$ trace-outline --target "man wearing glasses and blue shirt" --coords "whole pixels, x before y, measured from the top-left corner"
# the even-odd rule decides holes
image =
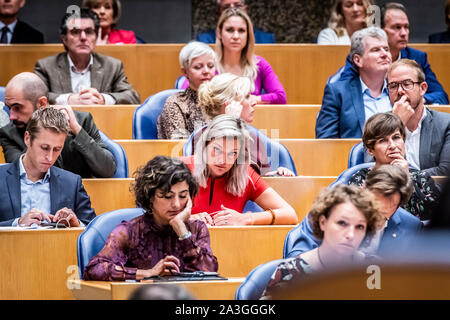
[[[15,162],[0,166],[0,222],[0,226],[25,226],[40,225],[44,222],[64,222],[65,226],[75,227],[86,225],[95,217],[95,213],[91,206],[90,199],[83,186],[80,176],[53,166],[61,152],[70,129],[66,117],[62,111],[52,107],[37,109],[33,114],[27,126],[24,139],[27,149],[26,153],[22,155]]]
[[[390,100],[393,107],[393,112],[400,117],[406,128],[406,139],[405,143],[406,153],[406,157],[410,165],[416,169],[426,171],[433,176],[439,176],[446,175],[450,169],[450,114],[429,109],[424,106],[424,97],[428,87],[425,77],[424,71],[416,61],[407,59],[402,59],[393,63],[387,74],[388,87]]]
[[[44,81],[49,90],[49,104],[72,105],[102,105],[125,104],[140,104],[140,99],[137,93],[128,82],[124,72],[123,66],[120,60],[94,52],[99,28],[99,18],[93,11],[86,9],[81,9],[79,17],[74,14],[64,14],[60,30],[61,38],[65,48],[66,52],[37,61],[34,72]]]

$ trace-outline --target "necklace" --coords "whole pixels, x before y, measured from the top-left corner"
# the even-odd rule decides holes
[[[317,248],[317,253],[318,259],[320,263],[322,268],[325,269],[326,269],[325,265],[322,260],[320,254],[320,247]]]

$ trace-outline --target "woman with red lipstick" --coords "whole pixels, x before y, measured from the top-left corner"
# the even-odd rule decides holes
[[[405,146],[406,132],[404,124],[397,115],[390,113],[379,113],[370,117],[365,124],[363,130],[363,143],[369,154],[375,158],[375,167],[388,164],[402,167],[405,171],[409,172],[414,185],[414,191],[408,203],[402,207],[422,220],[429,220],[440,192],[434,181],[429,174],[424,171],[417,170],[409,166],[408,162],[405,158]],[[348,184],[353,184],[362,186],[368,173],[370,168],[360,169],[350,180]]]
[[[84,274],[84,280],[116,281],[168,275],[180,272],[209,271],[217,271],[218,263],[210,248],[210,239],[207,226],[201,221],[189,219],[191,215],[192,199],[197,193],[198,187],[188,167],[179,160],[158,155],[135,173],[135,182],[133,186],[137,205],[145,210],[144,214],[129,221],[124,221],[113,230],[107,239],[104,247],[87,265]]]
[[[296,257],[287,259],[282,262],[272,276],[266,289],[261,299],[269,299],[278,290],[282,289],[294,278],[304,277],[311,273],[329,269],[341,264],[351,264],[365,259],[365,255],[357,250],[365,240],[369,241],[385,220],[381,216],[378,204],[372,192],[356,186],[338,185],[331,189],[327,189],[317,197],[309,214],[310,223],[315,237],[321,240],[320,246],[312,250],[302,253]]]
[[[114,44],[136,44],[136,38],[134,32],[132,31],[117,29],[116,25],[121,15],[121,4],[119,0],[83,0],[82,6],[90,9],[96,13],[99,16],[100,22],[99,34],[97,38],[97,45]]]
[[[184,158],[183,160],[189,167],[199,185],[199,192],[192,209],[192,218],[201,220],[210,225],[222,226],[243,225],[296,224],[298,220],[294,209],[250,167],[249,136],[245,123],[242,119],[228,115],[223,114],[214,118],[197,141],[194,156]],[[252,200],[266,211],[260,212],[249,212],[242,214],[247,200]]]
[[[373,0],[337,0],[331,10],[331,16],[328,24],[328,28],[323,29],[318,36],[317,43],[324,45],[350,45],[351,43],[350,39],[353,33],[368,26],[368,19],[376,19],[372,16],[368,17],[367,14],[368,7],[373,4]]]

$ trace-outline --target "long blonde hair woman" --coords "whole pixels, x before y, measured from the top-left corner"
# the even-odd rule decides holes
[[[261,57],[254,54],[254,49],[255,41],[252,22],[247,14],[242,10],[238,8],[230,8],[222,12],[219,19],[216,31],[216,51],[218,58],[218,69],[219,73],[227,72],[242,76],[248,77],[255,86],[252,96],[256,103],[279,104],[286,104],[286,94],[282,85],[269,63]]]
[[[353,33],[368,26],[368,19],[372,17],[367,16],[368,7],[373,4],[373,0],[337,0],[331,11],[331,16],[328,24],[328,28],[324,29],[319,33],[317,43],[327,45],[350,45],[351,41],[350,40]]]

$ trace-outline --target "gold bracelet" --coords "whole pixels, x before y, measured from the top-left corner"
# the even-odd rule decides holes
[[[269,208],[268,210],[272,215],[272,219],[270,225],[273,225],[275,221],[276,216],[274,211],[272,211],[274,210]]]

